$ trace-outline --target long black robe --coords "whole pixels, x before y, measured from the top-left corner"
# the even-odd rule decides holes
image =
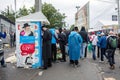
[[[45,69],[47,67],[49,67],[47,66],[52,63],[49,63],[49,60],[51,57],[51,42],[52,36],[49,30],[45,30],[47,31],[44,31],[43,36],[43,40],[42,53],[44,65]]]

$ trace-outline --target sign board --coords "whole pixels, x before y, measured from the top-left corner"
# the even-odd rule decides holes
[[[24,22],[20,21],[22,22],[17,22],[16,25],[16,45],[17,61],[17,67],[21,67],[34,68],[38,68],[42,66],[42,48],[41,33],[41,22],[34,22],[36,21],[30,22],[31,21]]]

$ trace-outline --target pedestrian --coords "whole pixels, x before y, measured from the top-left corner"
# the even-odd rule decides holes
[[[43,63],[43,69],[47,69],[47,68],[52,66],[51,59],[51,43],[52,35],[49,30],[50,29],[47,29],[45,25],[43,27],[42,25],[43,37],[42,35],[43,41],[42,49]]]
[[[68,39],[69,55],[70,63],[71,64],[77,66],[79,66],[79,61],[78,61],[80,58],[80,51],[81,45],[83,41],[82,38],[78,32],[78,27],[76,27],[75,26],[74,31],[71,32]]]
[[[10,47],[12,48],[14,45],[14,32],[11,32],[10,35]]]
[[[65,46],[67,42],[66,36],[62,29],[63,28],[59,28],[58,40],[60,47],[62,55],[62,58],[61,62],[66,62],[66,55],[65,50]]]
[[[101,32],[97,32],[97,39],[98,37],[97,46],[97,58],[101,57],[100,56],[100,44]]]
[[[88,33],[86,31],[84,26],[82,26],[81,31],[79,33],[81,36],[83,40],[83,42],[81,46],[81,57],[83,60],[85,56],[86,58],[87,54],[87,50],[88,38]]]
[[[114,57],[116,48],[117,48],[117,43],[118,45],[117,40],[117,38],[112,30],[111,32],[110,30],[109,35],[107,39],[107,50],[106,51],[108,55],[108,59],[110,67],[110,69],[113,69],[111,70],[115,69],[115,61]]]
[[[92,35],[90,37],[90,41],[92,44],[92,54],[93,60],[96,60],[96,47],[98,39],[96,35],[95,36],[95,32],[92,32]]]
[[[4,58],[4,52],[2,48],[2,40],[0,39],[1,46],[0,47],[0,62],[2,67],[6,67],[5,61]],[[5,33],[0,32],[0,38],[6,38],[6,31],[3,32]]]
[[[50,29],[51,34],[52,34],[51,47],[51,57],[53,62],[56,62],[57,49],[56,44],[57,44],[58,36],[55,29]]]
[[[14,35],[13,44],[14,42],[13,46],[17,45],[16,44],[16,34],[14,32]]]
[[[68,56],[68,51],[69,51],[68,47],[67,43],[68,45],[68,39],[70,32],[71,31],[64,28],[63,31],[65,33],[66,37],[66,43],[65,48],[65,52]]]
[[[102,31],[101,36],[101,37],[99,41],[101,50],[101,61],[99,62],[104,62],[104,56],[105,56],[107,60],[106,50],[107,46],[107,37],[106,36]]]

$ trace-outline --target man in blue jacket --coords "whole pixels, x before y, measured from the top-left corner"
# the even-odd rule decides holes
[[[0,50],[0,62],[2,67],[6,67],[6,66],[4,58],[4,52],[1,48]],[[4,30],[4,33],[0,32],[0,38],[6,38],[6,32]],[[1,41],[2,43],[2,40]]]
[[[51,44],[52,42],[51,48],[52,46],[51,50],[52,48],[51,52],[51,56],[53,57],[51,57],[53,62],[56,62],[57,49],[56,46],[58,36],[55,29],[50,29],[51,35],[52,33],[52,37]]]
[[[100,43],[101,53],[101,62],[104,62],[104,55],[107,59],[107,56],[105,52],[106,52],[107,44],[107,38],[104,33],[101,33],[101,37],[99,43]]]
[[[77,68],[79,65],[79,61],[81,53],[80,52],[81,45],[83,41],[81,36],[78,32],[78,27],[76,27],[75,26],[74,31],[71,32],[69,36],[68,41],[69,52],[70,64],[75,65]]]

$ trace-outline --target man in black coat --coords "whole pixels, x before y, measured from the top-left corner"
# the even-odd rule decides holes
[[[67,42],[66,35],[63,31],[62,28],[59,28],[58,41],[60,45],[60,49],[62,53],[62,58],[61,62],[66,62],[66,55],[65,50],[65,46]]]
[[[47,69],[47,68],[52,66],[51,61],[51,43],[52,35],[48,29],[44,26],[42,27],[43,35],[43,42],[42,49],[43,63],[43,69]]]
[[[81,58],[84,59],[84,57],[87,57],[87,45],[89,38],[88,37],[88,33],[86,31],[84,26],[83,25],[80,32],[81,38],[82,36],[83,42],[81,48]]]

